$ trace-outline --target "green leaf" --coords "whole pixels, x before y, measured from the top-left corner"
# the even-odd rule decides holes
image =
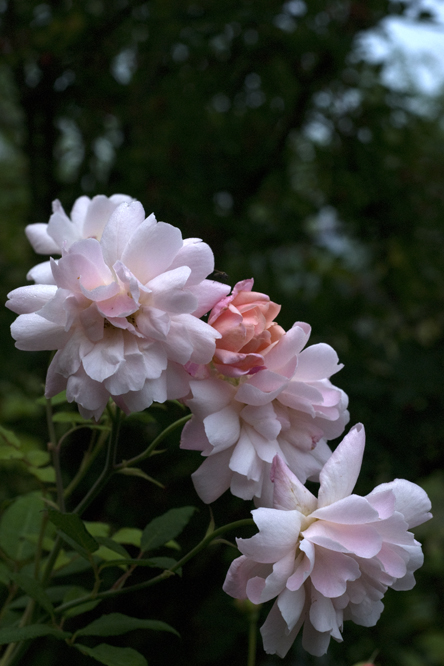
[[[89,533],[94,537],[108,537],[110,530],[110,526],[106,523],[100,522],[84,521],[84,524]]]
[[[24,453],[21,451],[10,446],[0,445],[0,460],[24,459]]]
[[[35,545],[30,542],[27,537],[31,534],[39,534],[42,518],[42,512],[45,506],[40,493],[34,492],[19,497],[5,510],[0,525],[0,540],[1,546],[8,556],[14,560],[19,561],[29,558],[35,553]]]
[[[137,528],[133,528],[125,527],[127,528],[122,528],[112,535],[113,541],[120,543],[133,545],[139,548],[141,543],[142,530]]]
[[[123,546],[112,539],[107,537],[97,537],[98,543],[110,550],[116,553],[125,558],[130,558],[129,554]]]
[[[40,624],[36,624],[23,627],[7,627],[0,629],[0,645],[11,643],[15,643],[20,641],[32,639],[43,636],[52,636],[59,639],[64,639],[69,638],[72,634],[69,632],[59,630],[52,627]]]
[[[53,467],[49,466],[44,468],[39,468],[31,466],[26,468],[28,472],[33,475],[41,481],[45,483],[54,483],[56,479],[55,475],[55,471]]]
[[[11,573],[10,576],[11,580],[17,584],[22,589],[32,598],[45,610],[52,616],[54,612],[53,606],[42,585],[38,580],[24,573]]]
[[[94,609],[100,602],[100,600],[92,600],[85,602],[65,611],[63,616],[69,617],[73,617],[84,613]],[[72,586],[66,593],[63,598],[63,603],[67,603],[81,598],[90,596],[91,593],[87,590],[79,586]]]
[[[38,449],[32,449],[34,450],[27,451],[25,455],[26,460],[34,467],[42,467],[50,462],[50,457],[49,452]]]
[[[83,424],[91,422],[91,419],[84,419],[78,412],[74,411],[70,411],[68,412],[58,412],[53,415],[52,419],[54,423]]]
[[[6,429],[0,426],[0,446],[6,446],[15,448],[20,449],[21,445],[19,440],[13,432]]]
[[[140,469],[135,467],[126,467],[119,470],[119,473],[124,475],[142,478],[155,485],[163,489],[166,487],[162,483],[150,476]]]
[[[189,521],[196,508],[187,506],[180,508],[172,509],[161,516],[156,518],[147,525],[143,532],[141,540],[141,551],[152,550],[161,546],[173,539],[180,534]]]
[[[66,391],[63,391],[58,394],[50,399],[51,405],[54,406],[67,402],[66,393]],[[46,406],[47,402],[47,399],[43,396],[36,400],[36,404],[44,406]]]
[[[100,568],[102,569],[114,566],[134,565],[144,567],[167,569],[170,569],[178,562],[172,558],[162,557],[148,559],[131,558],[119,559],[109,559],[106,563],[101,563]],[[173,573],[181,575],[181,569],[178,569]]]
[[[0,562],[0,583],[4,583],[2,584],[7,585],[9,584],[10,576],[10,572],[8,568],[4,563]]]
[[[92,648],[79,644],[75,644],[74,647],[84,654],[90,656],[106,666],[147,666],[147,661],[140,653],[130,648],[119,648],[105,644],[101,644],[96,647]]]
[[[161,621],[140,619],[132,617],[119,613],[110,613],[112,614],[104,615],[83,628],[76,632],[76,636],[114,636],[123,634],[136,629],[148,629],[156,631],[166,631],[174,634],[180,637],[179,633],[169,625]]]
[[[48,509],[49,520],[62,532],[61,536],[66,535],[69,539],[66,539],[70,544],[69,538],[70,539],[86,551],[92,553],[99,549],[99,544],[87,530],[83,522],[77,514],[64,513],[64,514],[49,507]]]

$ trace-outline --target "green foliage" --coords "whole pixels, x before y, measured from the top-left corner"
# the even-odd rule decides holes
[[[69,638],[71,636],[70,632],[62,631],[58,629],[40,624],[36,624],[23,627],[9,627],[0,629],[0,645],[38,638],[44,636],[53,636],[54,638],[61,639]]]
[[[141,549],[143,552],[156,549],[178,536],[182,531],[189,521],[196,509],[193,507],[188,506],[177,509],[172,509],[163,515],[154,519],[147,525],[143,531],[141,539]]]
[[[142,655],[131,648],[120,648],[105,644],[101,644],[96,647],[92,648],[79,644],[75,644],[75,647],[82,653],[91,657],[100,663],[105,664],[105,666],[147,666],[147,661]]]
[[[154,620],[145,620],[127,616],[120,613],[113,613],[108,615],[104,615],[90,624],[76,632],[76,636],[99,636],[103,637],[108,636],[115,636],[123,634],[136,629],[148,629],[156,631],[164,631],[172,633],[179,637],[178,632],[167,624],[163,622]]]

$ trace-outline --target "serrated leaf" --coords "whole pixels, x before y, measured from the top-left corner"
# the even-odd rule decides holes
[[[58,639],[64,639],[69,638],[72,634],[69,632],[59,630],[52,627],[40,624],[35,624],[22,627],[7,627],[0,629],[0,645],[22,641],[44,636],[51,636]]]
[[[52,616],[54,612],[53,606],[42,585],[38,580],[23,573],[11,573],[10,576],[11,580],[16,583],[19,587],[25,591],[27,595],[34,599],[45,610]]]
[[[132,617],[119,613],[113,613],[104,615],[83,628],[76,632],[76,636],[115,636],[127,633],[136,629],[147,629],[157,631],[166,631],[174,634],[180,637],[180,634],[168,624],[161,621],[153,620],[140,619]]]
[[[93,648],[78,644],[73,644],[77,649],[84,654],[90,656],[106,666],[147,666],[147,661],[140,653],[130,648],[119,648],[105,644],[101,644]]]
[[[86,551],[92,553],[99,549],[99,544],[88,531],[83,522],[77,514],[67,513],[64,514],[51,508],[48,508],[48,512],[49,520],[70,539]]]
[[[142,534],[141,543],[141,551],[153,550],[163,545],[178,536],[182,531],[189,521],[196,508],[187,506],[180,508],[172,509],[161,516],[156,518],[147,525]]]
[[[151,566],[158,568],[166,569],[170,569],[178,563],[175,559],[167,557],[154,557],[150,558]],[[178,574],[182,570],[178,569],[175,573]]]
[[[31,534],[39,534],[42,518],[44,506],[40,493],[33,492],[19,497],[6,509],[2,517],[0,525],[0,540],[2,548],[11,559],[19,561],[29,558],[35,553],[35,546],[26,538]]]
[[[134,467],[126,467],[119,470],[119,473],[124,475],[142,478],[155,485],[163,489],[166,487],[160,482],[146,474],[145,472],[138,468]]]
[[[55,471],[53,467],[49,466],[44,468],[39,468],[30,466],[32,467],[27,467],[27,471],[41,481],[45,483],[54,483],[56,479],[55,475]]]
[[[64,412],[58,412],[53,415],[52,419],[54,423],[83,424],[90,422],[90,419],[86,419],[81,416],[78,412],[72,411],[68,411]]]
[[[128,527],[120,529],[115,533],[111,536],[114,542],[133,545],[140,548],[141,538],[142,534],[142,530],[135,528],[131,528]]]

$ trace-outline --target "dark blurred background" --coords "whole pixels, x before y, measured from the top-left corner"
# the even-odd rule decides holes
[[[332,644],[327,657],[315,660],[304,655],[298,642],[284,662],[259,653],[258,666],[288,665],[350,666],[379,650],[377,663],[386,666],[438,666],[444,663],[443,605],[444,499],[444,393],[443,389],[444,273],[444,95],[421,96],[417,91],[386,86],[379,65],[364,59],[358,47],[360,37],[390,15],[408,14],[413,21],[434,22],[433,12],[422,11],[417,3],[380,0],[224,0],[220,2],[205,0],[61,0],[43,3],[32,0],[0,0],[0,275],[3,293],[26,283],[26,271],[41,259],[33,254],[22,231],[27,223],[49,220],[52,200],[59,197],[68,213],[77,196],[124,192],[142,201],[147,213],[181,228],[184,237],[200,237],[212,246],[218,269],[228,274],[230,284],[253,275],[256,288],[283,305],[279,321],[286,329],[298,320],[312,324],[312,342],[326,341],[336,349],[345,367],[333,380],[350,395],[351,424],[361,421],[366,425],[368,445],[358,492],[365,493],[377,484],[400,476],[421,484],[431,494],[436,518],[417,532],[424,544],[426,563],[412,592],[386,594],[386,610],[375,629],[345,625],[343,645]],[[182,577],[133,601],[125,598],[111,609],[169,621],[183,633],[182,641],[137,631],[128,638],[153,666],[246,664],[246,618],[219,589],[234,551],[219,545],[191,564]],[[166,460],[156,459],[155,472],[168,486],[163,492],[139,479],[111,486],[107,502],[92,507],[90,519],[105,519],[142,528],[160,510],[189,503],[201,507],[183,538],[198,538],[208,521],[208,511],[194,496],[188,474],[201,462],[197,454],[178,451],[174,437]],[[1,336],[0,423],[45,442],[44,419],[34,400],[42,391],[47,355],[15,351],[8,329],[14,315],[5,309],[0,314]],[[92,664],[92,659],[47,639],[26,655],[23,665]],[[216,502],[217,523],[247,516],[251,507],[229,496]],[[7,500],[27,484],[6,470],[2,472],[1,500]],[[127,426],[128,447],[138,448]]]

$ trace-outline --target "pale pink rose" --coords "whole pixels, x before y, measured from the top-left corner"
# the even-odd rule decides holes
[[[222,336],[216,343],[216,351],[213,359],[213,363],[216,370],[226,376],[237,377],[255,372],[264,367],[264,357],[284,334],[284,330],[274,320],[282,307],[269,300],[268,295],[251,291],[254,282],[252,278],[236,283],[231,294],[223,298],[211,311],[208,321]]]
[[[52,203],[53,212],[48,223],[36,223],[26,226],[25,232],[35,252],[39,254],[58,255],[62,254],[62,250],[66,250],[76,241],[88,238],[100,239],[105,226],[115,209],[122,203],[130,203],[134,200],[126,195],[116,194],[109,197],[98,195],[91,199],[86,196],[82,196],[75,201],[70,217],[67,216],[60,202],[56,200]],[[35,266],[28,272],[27,278],[41,284],[55,284],[50,262],[46,261]]]
[[[336,352],[327,344],[318,344],[304,349],[310,335],[310,328],[307,324],[298,322],[288,331],[265,356],[266,367],[253,374],[224,380],[219,376],[189,381],[192,397],[185,400],[194,415],[182,432],[181,448],[201,451],[206,460],[192,476],[196,491],[205,503],[212,502],[229,488],[233,494],[244,499],[254,498],[261,504],[267,503],[273,488],[269,478],[271,462],[276,454],[280,455],[303,483],[308,478],[317,480],[320,469],[332,453],[325,441],[339,436],[348,422],[347,397],[343,391],[333,386],[328,378],[341,369]]]
[[[8,307],[20,315],[10,328],[18,348],[25,350],[58,350],[49,368],[45,394],[49,398],[66,388],[68,400],[77,402],[82,416],[99,418],[110,396],[127,412],[142,410],[153,402],[184,397],[189,391],[189,376],[182,366],[189,362],[201,364],[211,361],[219,333],[200,319],[230,288],[225,285],[205,279],[215,266],[210,247],[198,239],[183,240],[179,229],[156,220],[153,214],[146,219],[142,205],[136,201],[118,205],[101,231],[99,240],[92,238],[73,242],[58,261],[50,260],[55,285],[37,284],[19,288],[10,293]]]
[[[415,584],[413,573],[424,562],[421,547],[409,530],[431,518],[429,498],[420,487],[406,480],[400,480],[380,485],[364,498],[352,493],[360,470],[365,442],[363,425],[354,427],[338,446],[321,471],[318,498],[305,488],[278,456],[274,459],[272,470],[274,485],[273,508],[258,508],[251,513],[260,533],[249,539],[236,539],[242,555],[231,564],[223,589],[234,598],[247,598],[255,605],[277,598],[261,630],[265,651],[284,657],[301,629],[303,646],[311,655],[320,656],[326,652],[331,637],[341,642],[343,621],[349,619],[360,625],[373,627],[383,610],[382,598],[388,587],[400,590],[410,590]]]

